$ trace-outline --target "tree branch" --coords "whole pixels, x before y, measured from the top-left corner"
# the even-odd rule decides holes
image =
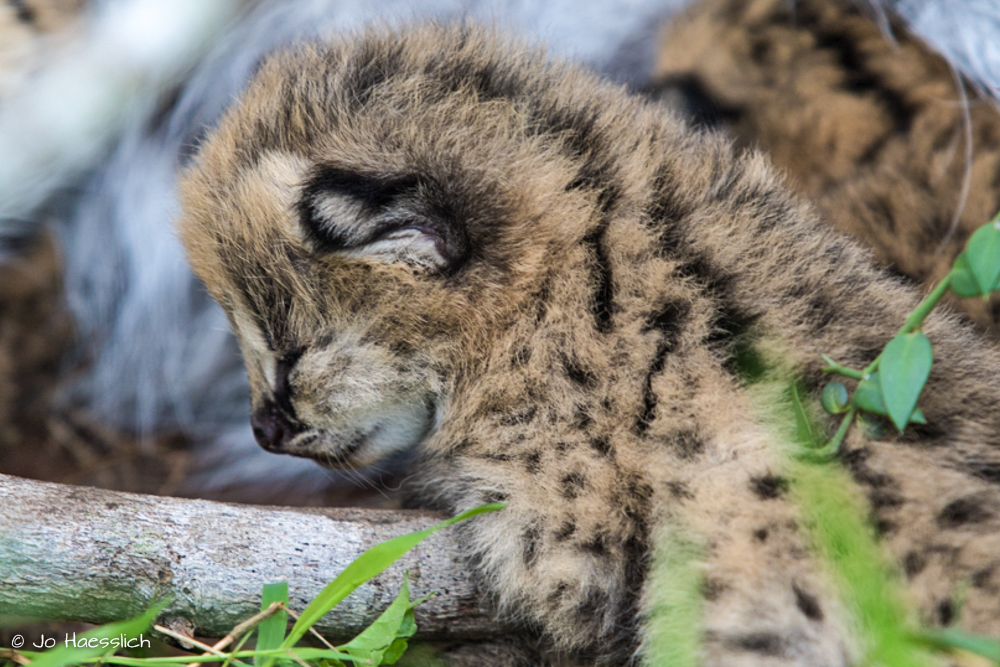
[[[374,543],[436,524],[443,516],[432,512],[260,507],[131,494],[40,482],[0,474],[0,613],[102,623],[138,615],[155,600],[173,598],[161,618],[189,623],[199,635],[220,636],[260,610],[261,585],[283,578],[288,579],[290,608],[300,610],[351,561]],[[496,634],[497,626],[483,609],[469,570],[461,560],[453,534],[446,530],[427,539],[379,577],[361,587],[315,626],[334,640],[345,639],[367,626],[395,597],[407,569],[415,596],[435,590],[439,593],[415,609],[420,637],[474,639]]]

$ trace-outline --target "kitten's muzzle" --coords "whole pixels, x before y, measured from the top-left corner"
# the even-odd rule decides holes
[[[260,446],[265,450],[276,453],[289,453],[288,444],[306,429],[304,425],[288,416],[274,401],[265,400],[254,412],[251,418],[251,425],[254,436]]]

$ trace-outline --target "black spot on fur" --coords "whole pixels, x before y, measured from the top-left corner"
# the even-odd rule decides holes
[[[571,500],[576,498],[586,483],[585,477],[580,472],[573,472],[563,477],[561,481],[562,494],[564,498]]]
[[[686,483],[678,481],[673,481],[671,482],[667,482],[667,487],[672,496],[676,499],[683,500],[693,499],[694,496],[689,489]]]
[[[705,451],[705,444],[697,430],[692,429],[674,431],[666,435],[666,442],[678,457],[685,460],[691,460],[696,458]]]
[[[927,564],[926,556],[914,551],[907,553],[903,560],[903,568],[906,576],[911,579],[923,571]]]
[[[928,415],[929,422],[925,424],[909,424],[903,434],[895,436],[897,441],[903,443],[918,443],[922,446],[926,447],[943,444],[947,442],[946,436],[954,431],[951,416],[947,413],[939,413],[932,415]]]
[[[757,337],[751,329],[758,319],[758,314],[750,314],[741,307],[724,300],[717,310],[712,323],[713,331],[705,339],[706,344],[717,349],[723,357],[723,368],[732,375],[749,384],[757,381],[766,370],[763,360],[756,352],[755,347]]]
[[[644,435],[648,430],[649,426],[655,418],[658,399],[652,387],[653,379],[662,372],[668,355],[675,351],[681,334],[686,323],[690,307],[686,302],[672,301],[666,304],[647,321],[643,331],[658,331],[662,334],[646,376],[643,388],[643,407],[633,426],[633,431],[638,435]]]
[[[717,306],[709,323],[710,333],[703,339],[706,345],[716,350],[721,359],[725,370],[747,384],[758,381],[766,370],[762,357],[756,352],[756,344],[759,334],[753,329],[761,314],[750,310],[747,304],[738,303],[734,298],[733,276],[720,270],[704,254],[686,255],[676,269],[680,277],[691,279],[700,285]],[[679,233],[666,234],[664,243],[686,243]]]
[[[726,641],[726,645],[733,649],[756,653],[766,656],[778,656],[782,655],[785,649],[783,640],[781,636],[774,633],[762,632],[758,632],[739,636],[731,637]]]
[[[602,456],[610,458],[614,456],[614,451],[607,436],[603,436],[589,439],[589,443],[592,449]]]
[[[592,418],[584,406],[576,406],[574,413],[574,417],[573,426],[578,429],[583,430],[587,429],[593,422]]]
[[[537,474],[541,468],[541,452],[537,450],[533,450],[523,455],[524,462],[526,471],[530,474]]]
[[[584,158],[593,151],[594,147],[601,143],[597,126],[597,122],[601,112],[597,109],[586,106],[555,106],[537,110],[538,120],[536,130],[558,138],[563,142],[569,155],[576,158]]]
[[[950,599],[945,599],[938,602],[935,610],[938,624],[942,626],[949,626],[955,619],[955,610],[953,601]]]
[[[898,485],[892,478],[885,474],[873,470],[866,462],[872,453],[867,445],[854,450],[846,451],[842,457],[842,461],[856,482],[874,489],[897,489]]]
[[[969,473],[978,478],[988,482],[1000,485],[1000,463],[980,462],[967,464],[966,468]]]
[[[522,536],[522,558],[524,566],[530,569],[536,563],[539,553],[541,532],[537,525],[530,525],[524,532]]]
[[[570,520],[563,523],[557,531],[554,536],[558,542],[562,542],[568,539],[575,534],[577,528],[574,521]]]
[[[658,401],[657,396],[652,387],[653,378],[662,372],[668,352],[665,346],[661,345],[657,350],[647,373],[643,389],[643,407],[634,424],[633,431],[638,435],[644,435],[655,418]]]
[[[816,292],[806,301],[806,311],[813,329],[818,332],[821,331],[837,318],[837,310],[836,306],[824,292]]]
[[[514,367],[523,367],[531,360],[531,348],[524,346],[515,351],[511,358],[511,365]]]
[[[886,519],[877,518],[873,522],[875,533],[878,538],[886,537],[897,531],[899,527],[897,523]]]
[[[971,577],[971,583],[973,587],[982,589],[987,587],[990,583],[995,567],[991,565],[991,566],[984,568],[973,573]]]
[[[724,583],[717,579],[710,578],[706,578],[702,581],[701,588],[701,593],[704,599],[708,601],[714,601],[719,599],[727,587]]]
[[[661,335],[660,345],[665,347],[667,352],[673,352],[676,348],[686,323],[690,309],[690,304],[684,301],[674,300],[666,303],[650,316],[642,330],[643,332],[658,331]]]
[[[583,600],[576,608],[575,613],[579,624],[584,625],[593,625],[594,623],[602,613],[607,613],[611,608],[609,597],[607,592],[595,586],[589,586]]]
[[[769,530],[766,528],[760,528],[753,531],[753,536],[755,541],[763,543],[768,539],[769,535]]]
[[[796,605],[801,612],[809,619],[818,622],[824,620],[824,615],[820,605],[816,597],[793,584],[793,590],[796,600]]]
[[[555,609],[560,606],[570,587],[567,583],[561,581],[547,597],[547,601],[551,608]]]
[[[488,504],[505,502],[509,499],[509,495],[507,493],[497,490],[491,490],[486,492],[482,496],[482,504]]]
[[[597,378],[594,373],[582,367],[575,358],[571,358],[567,354],[562,354],[562,363],[567,377],[576,384],[584,388],[591,388],[597,384]]]
[[[772,51],[772,43],[765,36],[755,36],[751,43],[750,58],[755,64],[764,64],[769,61]]]
[[[938,515],[937,522],[941,528],[954,528],[968,524],[982,523],[994,517],[996,513],[995,507],[991,507],[983,494],[974,494],[953,501],[947,504]]]
[[[608,548],[609,536],[604,532],[599,530],[589,539],[580,543],[580,548],[584,551],[599,557],[607,557],[609,546]]]
[[[869,500],[873,509],[892,508],[901,506],[905,501],[897,492],[887,489],[881,488],[875,489],[869,494]]]
[[[871,214],[878,219],[878,228],[884,228],[891,233],[895,233],[897,226],[894,210],[894,206],[889,202],[887,197],[883,195],[877,195],[866,199]]]
[[[763,500],[775,499],[781,496],[787,491],[789,486],[788,482],[785,478],[768,473],[765,475],[750,478],[750,485],[751,489],[756,496]]]
[[[593,265],[593,279],[594,291],[592,309],[596,326],[599,332],[606,333],[611,330],[611,322],[614,311],[613,295],[614,289],[610,262],[604,244],[604,235],[606,231],[606,224],[602,224],[593,230],[583,239],[583,243],[589,247]]]
[[[643,481],[641,477],[637,475],[631,475],[626,482],[626,492],[629,499],[638,503],[643,506],[647,506],[653,495],[653,487],[649,484]]]
[[[624,563],[624,581],[625,597],[622,605],[627,624],[634,626],[639,615],[639,601],[648,572],[650,563],[650,546],[646,530],[643,526],[637,533],[631,536],[624,542],[622,556]],[[637,633],[631,633],[633,642]]]

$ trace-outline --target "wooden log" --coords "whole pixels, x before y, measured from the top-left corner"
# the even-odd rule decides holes
[[[401,534],[428,527],[446,517],[434,512],[262,507],[132,494],[33,481],[0,474],[0,614],[103,623],[138,615],[155,600],[172,598],[161,617],[175,625],[189,625],[202,636],[220,636],[259,610],[262,584],[287,578],[291,609],[299,611],[351,561],[372,545]],[[383,574],[362,586],[315,626],[333,640],[347,639],[372,622],[397,594],[405,571],[409,571],[413,596],[439,592],[417,608],[418,636],[430,639],[474,639],[495,635],[499,629],[484,609],[452,532],[446,529],[428,538]]]

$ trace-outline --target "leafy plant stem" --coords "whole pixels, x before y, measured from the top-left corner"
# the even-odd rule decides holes
[[[822,368],[823,372],[834,373],[860,381],[864,379],[864,372],[841,365],[825,354],[822,357],[826,365]]]
[[[848,432],[852,424],[857,413],[857,408],[851,407],[845,414],[836,432],[829,442],[819,449],[814,452],[814,456],[822,460],[832,458],[838,454],[840,447]]]
[[[948,290],[954,273],[954,269],[945,276],[945,277],[918,305],[911,313],[898,333],[901,334],[906,334],[920,329],[925,318],[936,305]]]

